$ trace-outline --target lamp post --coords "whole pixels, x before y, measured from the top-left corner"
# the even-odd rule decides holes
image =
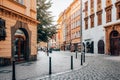
[[[81,15],[80,20],[80,25],[81,23],[80,28],[81,31],[79,32],[81,32],[80,35],[81,47],[81,54],[82,52],[82,0],[80,0],[80,17]]]
[[[49,39],[47,42],[47,56],[49,56],[49,50],[48,52],[49,48],[48,50],[49,46],[48,48]]]
[[[81,29],[80,33],[81,31],[80,36],[81,48],[81,66],[83,63],[83,58],[84,58],[84,62],[85,62],[85,53],[83,53],[83,49],[82,36],[82,0],[80,0],[80,17],[81,15],[80,20],[80,25],[81,23],[80,27],[80,31]],[[84,56],[84,57],[83,57],[83,56]]]
[[[13,41],[13,48],[12,61],[12,80],[16,80],[16,74],[15,71],[16,73],[15,62],[15,56],[14,58],[16,48],[15,45],[15,41]]]

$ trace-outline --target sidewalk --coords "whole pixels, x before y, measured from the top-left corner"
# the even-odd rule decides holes
[[[40,77],[48,76],[49,74],[49,58],[45,52],[43,52],[39,51],[38,54],[38,60],[34,62],[30,62],[18,64],[16,64],[16,79],[19,80],[23,80],[35,78]],[[50,53],[50,55],[52,59],[52,74],[60,73],[68,71],[71,71],[70,67],[71,55],[73,55],[74,64],[73,68],[76,69],[82,68],[81,67],[80,62],[80,58],[79,54],[77,59],[75,59],[75,54],[67,51],[52,51],[54,52]],[[10,66],[6,66],[8,67],[4,67],[0,68],[0,80],[11,80],[12,78],[12,67]]]

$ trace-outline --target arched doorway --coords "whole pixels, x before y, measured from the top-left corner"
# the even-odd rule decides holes
[[[104,41],[103,40],[99,40],[98,43],[98,53],[100,54],[104,54]]]
[[[93,41],[91,42],[90,51],[92,53],[94,53],[94,42]]]
[[[90,51],[91,47],[90,42],[86,42],[86,52],[89,53],[90,53]]]
[[[115,30],[111,32],[110,35],[110,51],[111,55],[117,55],[115,56],[120,55],[120,35],[118,31]]]
[[[21,39],[17,41],[20,43],[21,43],[21,46],[23,43],[24,47],[23,52],[24,50],[24,55],[23,59],[20,60],[30,61],[28,60],[30,60],[32,56],[31,55],[31,37],[32,33],[28,27],[28,24],[20,21],[16,21],[15,25],[11,27],[11,45],[12,43],[11,47],[12,51],[11,49],[11,58],[14,59],[16,57],[17,58],[15,55],[15,53],[16,49],[17,49],[15,45],[16,45],[19,43],[15,44],[15,40],[18,40],[15,38]],[[19,62],[19,59],[18,60]]]
[[[21,61],[25,61],[28,60],[29,55],[28,50],[29,52],[28,48],[29,44],[29,39],[27,31],[23,28],[19,28],[19,30],[18,28],[14,34],[14,40],[13,38],[14,42],[13,40],[14,44],[14,59],[19,62]]]
[[[83,52],[85,52],[85,43],[83,43]]]

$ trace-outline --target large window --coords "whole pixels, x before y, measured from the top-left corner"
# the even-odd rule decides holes
[[[117,19],[120,19],[120,4],[118,5],[117,6]]]
[[[95,7],[94,6],[94,0],[91,0],[91,8]]]
[[[107,9],[106,12],[106,22],[111,22],[112,18],[112,14],[111,9]]]
[[[92,15],[90,16],[91,22],[91,28],[94,27],[94,15]]]
[[[88,18],[83,19],[85,20],[85,29],[88,29]]]
[[[85,2],[85,11],[88,11],[88,2],[89,1]]]
[[[97,0],[97,4],[100,4],[101,2],[101,0]]]
[[[5,28],[6,30],[5,24],[5,20],[0,18],[0,41],[3,40],[5,40],[6,35],[6,31]]]
[[[102,23],[102,10],[97,12],[97,16],[98,18],[97,17],[98,23],[96,24],[101,25]]]
[[[98,14],[98,25],[101,25],[102,23],[102,14]]]

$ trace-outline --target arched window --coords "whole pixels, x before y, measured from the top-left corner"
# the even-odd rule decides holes
[[[103,40],[99,40],[98,43],[98,53],[100,54],[104,54],[104,41]]]

